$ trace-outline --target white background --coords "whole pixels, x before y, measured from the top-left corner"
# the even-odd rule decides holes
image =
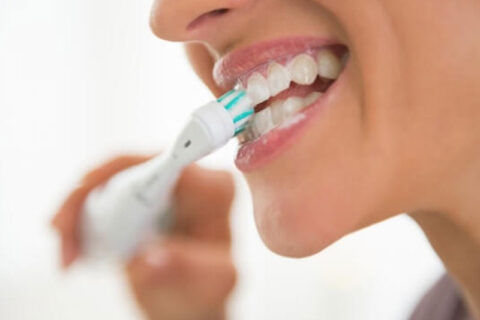
[[[58,269],[58,241],[48,222],[61,200],[88,168],[118,153],[156,151],[172,137],[190,110],[212,97],[189,68],[180,45],[154,39],[148,28],[149,0],[0,0],[0,319],[137,319],[141,317],[131,298],[120,271],[115,268],[97,271],[80,264],[65,274]],[[314,257],[298,260],[281,258],[266,250],[255,230],[248,188],[232,164],[236,146],[232,145],[203,161],[207,166],[230,169],[235,172],[238,188],[232,223],[234,234],[234,254],[240,274],[239,284],[232,297],[229,312],[232,319],[405,319],[426,288],[441,275],[443,268],[418,228],[407,217],[399,217],[349,236]]]

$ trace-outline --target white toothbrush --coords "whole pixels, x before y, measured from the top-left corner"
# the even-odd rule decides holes
[[[87,258],[102,258],[109,257],[125,259],[131,256],[140,243],[160,229],[168,229],[168,212],[171,208],[172,191],[180,174],[185,167],[223,146],[232,138],[244,130],[248,121],[254,113],[252,102],[244,90],[232,90],[217,100],[197,109],[193,114],[171,148],[164,153],[143,164],[132,167],[115,175],[104,185],[92,191],[85,201],[82,217],[82,253]]]

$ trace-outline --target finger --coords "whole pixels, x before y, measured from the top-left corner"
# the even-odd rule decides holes
[[[61,259],[62,267],[65,268],[69,267],[80,254],[79,246],[77,244],[78,242],[71,238],[64,235],[62,235],[61,246]]]
[[[147,160],[150,157],[142,156],[124,156],[115,159],[89,173],[83,180],[82,185],[76,188],[68,197],[56,214],[52,220],[52,224],[59,232],[61,236],[62,258],[62,265],[65,267],[69,266],[80,254],[80,245],[78,228],[80,216],[85,199],[91,190],[105,182],[113,175],[117,172]]]
[[[170,318],[166,315],[171,315],[182,310],[197,313],[207,313],[211,310],[220,310],[233,287],[235,283],[235,271],[227,247],[215,246],[179,239],[169,239],[152,245],[129,263],[126,269],[130,284],[138,301],[145,309],[155,313],[155,318]]]
[[[178,183],[175,192],[175,217],[176,225],[179,231],[189,234],[204,240],[223,241],[229,241],[230,237],[229,222],[229,215],[234,195],[234,184],[232,175],[225,171],[208,170],[197,166],[190,166],[185,170]]]

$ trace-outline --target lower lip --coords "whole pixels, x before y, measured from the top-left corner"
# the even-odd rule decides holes
[[[244,172],[260,169],[289,148],[296,139],[307,129],[309,124],[318,116],[321,116],[322,111],[329,105],[340,85],[343,81],[344,75],[347,71],[345,67],[341,75],[318,100],[298,114],[284,124],[253,141],[245,143],[239,148],[235,162],[238,169]]]

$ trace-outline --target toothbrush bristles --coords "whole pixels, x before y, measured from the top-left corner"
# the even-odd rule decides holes
[[[254,107],[252,103],[245,90],[234,89],[229,91],[222,96],[217,100],[230,114],[234,123],[236,130],[234,135],[238,135],[246,129],[247,123],[254,113]]]

